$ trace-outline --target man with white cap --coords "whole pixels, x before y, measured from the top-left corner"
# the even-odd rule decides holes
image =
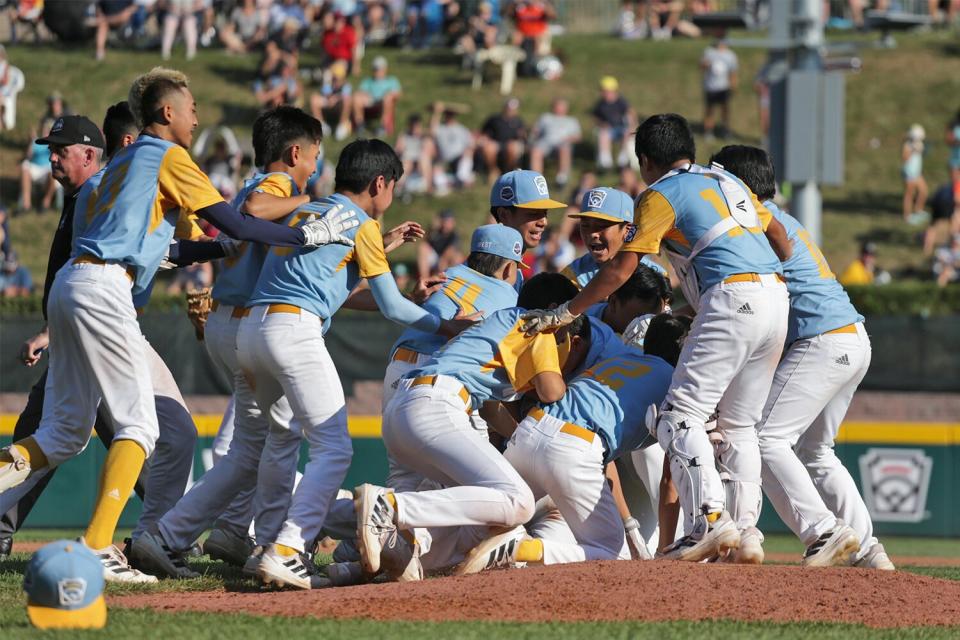
[[[361,131],[368,119],[373,120],[380,119],[382,126],[387,136],[392,136],[394,132],[396,103],[402,94],[402,87],[396,76],[388,75],[388,62],[383,56],[376,56],[372,63],[373,75],[361,80],[358,91],[355,95],[352,102],[354,121],[357,131]]]

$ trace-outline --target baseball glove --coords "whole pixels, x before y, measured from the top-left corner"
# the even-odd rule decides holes
[[[201,341],[204,339],[204,331],[206,320],[212,308],[211,288],[207,287],[186,292],[187,314],[195,329],[197,339]]]

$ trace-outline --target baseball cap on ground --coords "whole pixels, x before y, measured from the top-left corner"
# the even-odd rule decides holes
[[[489,224],[477,228],[473,233],[471,240],[471,252],[477,252],[495,255],[513,261],[522,262],[523,250],[522,236],[516,229],[499,224]]]
[[[538,172],[527,170],[514,170],[501,175],[495,183],[491,192],[491,206],[517,207],[527,209],[547,209],[566,208],[565,204],[551,199],[546,179]]]
[[[80,541],[60,540],[44,546],[34,554],[27,566],[24,578],[24,588],[28,597],[27,612],[31,623],[38,628],[101,628],[106,624],[107,610],[102,593],[104,587],[103,568],[97,556]]]
[[[571,217],[577,218],[590,217],[620,223],[631,223],[633,219],[633,200],[629,195],[619,190],[603,187],[599,187],[590,190],[584,194],[581,204],[581,209],[579,213],[570,214]]]
[[[36,143],[42,145],[52,145],[69,146],[75,144],[84,144],[103,149],[105,145],[104,137],[97,125],[84,116],[71,115],[58,118],[52,126],[49,134],[42,138],[37,139]]]

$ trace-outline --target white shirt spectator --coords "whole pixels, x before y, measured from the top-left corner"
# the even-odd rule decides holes
[[[704,51],[702,62],[705,67],[703,79],[703,86],[705,91],[711,93],[730,90],[731,86],[731,75],[738,70],[738,60],[736,54],[728,48],[709,47]]]
[[[462,156],[472,144],[472,134],[466,126],[456,120],[446,123],[441,123],[436,126],[434,134],[441,159],[445,163],[454,162]]]
[[[580,138],[581,134],[581,127],[579,122],[575,117],[568,115],[559,115],[547,112],[541,115],[535,125],[535,144],[548,152],[564,144]]]

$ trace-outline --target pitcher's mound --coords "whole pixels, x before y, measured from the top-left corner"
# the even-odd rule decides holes
[[[817,621],[856,623],[877,627],[957,624],[960,619],[960,582],[903,573],[852,569],[807,569],[789,566],[749,566],[695,565],[672,562],[619,562],[586,563],[491,572],[462,578],[441,578],[406,584],[378,584],[310,591],[166,593],[109,598],[111,606],[147,607],[165,611],[193,611],[386,620],[478,620],[532,622],[559,621],[648,621],[725,619],[786,622]]]

